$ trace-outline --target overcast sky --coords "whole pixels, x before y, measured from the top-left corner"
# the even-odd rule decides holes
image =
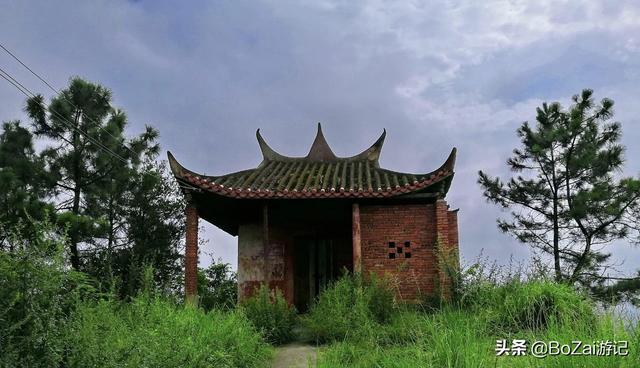
[[[453,146],[459,147],[456,174],[447,199],[453,208],[459,208],[460,243],[463,260],[472,261],[483,250],[486,257],[505,263],[511,257],[527,261],[528,248],[497,230],[495,220],[502,212],[484,200],[476,182],[478,169],[503,176],[509,175],[504,162],[519,143],[514,132],[521,122],[535,118],[535,108],[543,101],[569,102],[570,96],[587,87],[595,90],[596,98],[609,97],[616,101],[616,117],[623,125],[623,143],[627,146],[625,175],[640,174],[640,4],[636,1],[397,1],[224,1],[174,2],[150,1],[5,1],[0,14],[0,41],[58,88],[65,87],[70,76],[78,75],[111,88],[116,105],[128,112],[131,135],[141,133],[145,123],[160,129],[162,150],[171,150],[186,167],[207,174],[221,174],[257,166],[261,158],[254,131],[259,128],[270,145],[282,154],[305,155],[313,139],[317,122],[322,122],[324,134],[337,155],[353,155],[368,147],[386,127],[388,133],[380,165],[393,170],[423,173],[440,166]],[[207,224],[204,237],[210,240],[204,251],[233,265],[237,265],[236,239]],[[0,120],[23,118],[24,97],[3,81],[0,85]],[[35,91],[51,96],[45,87],[7,56],[0,53],[0,65]],[[614,247],[616,261],[625,260],[624,271],[640,266],[640,249],[623,244]],[[211,257],[203,253],[201,263],[208,264]]]

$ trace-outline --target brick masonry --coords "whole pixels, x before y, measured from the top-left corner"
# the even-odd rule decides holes
[[[441,272],[436,249],[438,238],[442,247],[457,251],[457,212],[448,210],[445,200],[439,200],[434,204],[363,205],[360,208],[362,259],[364,273],[373,272],[381,276],[387,274],[393,276],[397,281],[397,296],[404,301],[418,301],[439,291],[445,298],[450,296],[450,280]]]
[[[436,248],[452,257],[454,267],[458,267],[458,241],[457,210],[452,212],[444,199],[431,204],[359,205],[360,235],[362,269],[364,273],[373,272],[379,275],[390,274],[397,282],[397,296],[404,301],[419,301],[437,293],[446,298],[450,297],[451,282],[442,268]],[[294,303],[295,287],[308,287],[303,285],[294,285],[293,263],[294,259],[294,240],[296,236],[317,233],[329,237],[343,235],[343,230],[331,234],[336,225],[316,229],[318,223],[304,219],[298,221],[287,213],[278,223],[270,221],[267,233],[264,228],[264,224],[261,220],[240,225],[238,239],[238,267],[239,299],[242,300],[251,295],[261,283],[267,282],[271,288],[281,289],[289,303]],[[187,209],[187,250],[186,267],[187,290],[195,289],[189,282],[190,278],[189,265],[197,261],[197,212]],[[345,239],[349,254],[353,248],[352,239]],[[394,247],[388,246],[391,241]]]

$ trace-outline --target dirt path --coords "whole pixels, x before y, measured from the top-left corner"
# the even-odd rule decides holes
[[[307,344],[297,342],[290,344],[284,345],[277,348],[274,360],[271,368],[299,368],[316,367],[317,353],[317,348]]]

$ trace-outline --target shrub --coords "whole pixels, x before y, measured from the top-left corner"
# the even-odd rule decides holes
[[[63,251],[64,241],[47,223],[36,226],[37,234],[31,239],[25,240],[18,237],[11,238],[11,252],[0,251],[0,367],[241,367],[264,367],[270,359],[272,350],[242,313],[214,311],[208,314],[197,308],[179,306],[157,293],[153,286],[153,270],[147,266],[140,282],[142,294],[128,302],[116,301],[112,295],[100,300],[84,274],[68,270]]]
[[[373,275],[365,280],[360,274],[347,274],[322,291],[315,302],[311,307],[309,314],[304,318],[304,323],[311,338],[318,342],[327,342],[365,334],[374,333],[377,326],[390,322],[397,307],[394,301],[394,295],[387,280],[378,279]]]
[[[241,308],[244,313],[266,340],[273,344],[280,344],[288,342],[293,338],[293,330],[296,320],[296,312],[294,307],[290,306],[283,296],[280,290],[270,291],[267,286],[264,284],[256,290],[256,294],[241,303]]]
[[[227,310],[235,308],[237,297],[237,287],[236,274],[231,269],[230,264],[224,263],[217,263],[213,262],[207,269],[198,269],[198,297],[200,306],[207,311],[215,308]]]
[[[96,303],[84,303],[79,309],[76,317],[72,322],[68,339],[68,365],[74,367],[195,367],[264,367],[271,358],[271,350],[244,315],[237,311],[227,312],[214,310],[206,314],[202,309],[174,304],[163,297],[142,295],[129,302],[121,302],[114,300],[103,300]]]
[[[21,237],[19,230],[10,235],[10,252],[0,251],[0,366],[17,367],[48,367],[60,365],[64,358],[66,327],[70,317],[73,313],[80,298],[93,292],[84,275],[71,271],[65,266],[64,251],[64,239],[56,235],[54,230],[48,223],[32,223],[34,233],[28,240]]]

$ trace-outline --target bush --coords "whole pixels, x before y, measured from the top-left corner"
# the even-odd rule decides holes
[[[67,340],[69,352],[68,365],[75,367],[264,367],[271,358],[271,349],[241,312],[225,312],[216,310],[206,313],[200,309],[189,306],[180,306],[160,297],[141,295],[128,303],[111,300],[103,300],[96,303],[84,303],[79,309],[75,318],[70,327],[70,333]]]
[[[59,366],[64,359],[66,330],[67,324],[80,299],[93,291],[83,274],[71,271],[65,266],[64,251],[64,238],[57,237],[53,228],[48,223],[33,223],[33,236],[29,239],[22,238],[18,230],[10,236],[10,252],[0,251],[0,366],[15,367],[46,367]]]
[[[244,313],[266,340],[273,344],[282,344],[291,341],[293,337],[293,330],[296,320],[296,312],[294,307],[290,306],[283,296],[280,290],[271,291],[264,283],[256,292],[256,294],[242,303],[241,308]]]
[[[309,313],[304,319],[304,323],[311,338],[318,342],[341,340],[347,337],[354,337],[359,334],[373,332],[380,324],[386,324],[390,322],[397,307],[394,301],[394,295],[388,281],[379,279],[374,276],[364,279],[358,274],[346,274],[323,291],[312,306]]]
[[[0,251],[0,367],[239,367],[264,367],[270,359],[272,350],[242,313],[215,311],[207,314],[200,309],[179,306],[153,290],[153,270],[147,267],[140,282],[141,295],[127,303],[116,301],[113,296],[99,296],[89,284],[85,274],[71,271],[64,257],[64,240],[48,224],[39,224],[34,228],[38,231],[32,239],[25,240],[16,236],[11,239],[11,252]]]
[[[237,297],[237,285],[236,274],[231,269],[230,264],[224,263],[217,263],[213,262],[207,269],[198,269],[198,295],[199,305],[207,311],[215,308],[218,309],[229,310],[235,308]]]

